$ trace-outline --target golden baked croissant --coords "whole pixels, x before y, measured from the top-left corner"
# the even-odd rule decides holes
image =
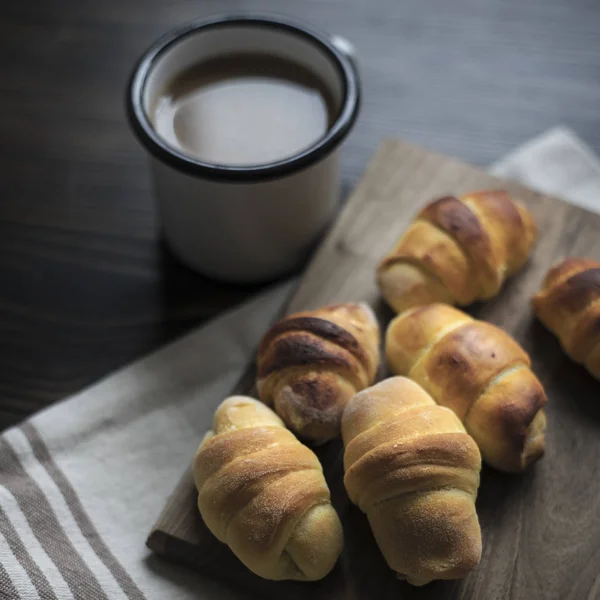
[[[444,304],[433,304],[412,309],[395,318],[390,324],[386,334],[385,349],[388,363],[393,373],[408,375],[427,390],[437,403],[452,409],[464,424],[467,431],[477,442],[484,461],[501,470],[511,472],[521,471],[544,454],[545,415],[542,409],[547,400],[543,387],[531,370],[529,357],[516,341],[505,332],[487,322],[476,320],[461,311]]]
[[[572,360],[585,366],[594,377],[600,379],[600,261],[580,258],[568,258],[550,269],[545,279],[542,289],[533,297],[532,301],[536,314],[540,321],[558,337],[565,352]]]
[[[481,532],[474,504],[478,488],[481,459],[477,446],[452,411],[436,405],[432,398],[416,383],[403,377],[392,377],[360,392],[349,402],[343,415],[342,430],[344,445],[345,486],[351,501],[366,513],[375,538],[388,565],[412,585],[423,585],[434,579],[454,579],[463,577],[478,564],[481,554]]]
[[[372,311],[367,304],[339,304],[312,311],[297,313],[281,320],[267,332],[260,345],[257,356],[258,376],[257,385],[260,398],[274,409],[287,426],[303,438],[320,444],[340,435],[341,416],[345,405],[354,394],[374,382],[379,362],[379,327]]]
[[[508,192],[499,190],[476,192],[459,198],[452,196],[443,197],[426,206],[390,252],[377,267],[377,281],[384,299],[398,314],[414,306],[438,302],[467,305],[477,300],[488,299],[496,295],[505,279],[522,267],[527,260],[537,235],[537,228],[530,213],[523,205],[513,200]]]
[[[314,453],[295,438],[273,411],[259,401],[243,396],[235,396],[227,399],[218,407],[214,416],[213,427],[200,445],[194,461],[193,472],[198,494],[198,508],[206,525],[219,540],[227,544],[238,558],[252,571],[263,578],[275,580],[290,579],[311,581],[323,578],[333,567],[343,547],[343,531],[337,514],[330,502],[330,494],[319,461]]]

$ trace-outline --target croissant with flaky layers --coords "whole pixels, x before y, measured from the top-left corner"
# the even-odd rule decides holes
[[[212,428],[198,449],[193,466],[194,479],[198,492],[198,508],[206,525],[219,540],[227,544],[238,558],[254,573],[266,579],[279,580],[287,579],[311,581],[323,578],[333,567],[344,546],[342,528],[337,514],[330,502],[330,494],[319,461],[314,453],[295,438],[273,411],[262,403],[249,397],[235,396],[225,400],[216,410]]]
[[[379,363],[379,325],[369,305],[346,303],[294,314],[276,323],[264,336],[257,355],[258,378],[257,383],[260,398],[275,410],[289,428],[303,438],[319,444],[339,436],[342,413],[351,396],[374,381]]]
[[[529,211],[505,190],[475,192],[461,197],[449,196],[438,199],[425,207],[386,257],[380,263],[377,270],[377,281],[384,299],[398,313],[418,305],[439,302],[464,306],[478,300],[489,299],[498,293],[505,279],[522,267],[527,260],[537,236],[537,228]]]
[[[510,472],[519,472],[542,456],[545,445],[544,436],[546,420],[543,408],[547,401],[543,387],[530,368],[530,358],[518,343],[505,332],[489,323],[474,319],[462,311],[444,304],[433,304],[406,311],[391,322],[387,331],[385,345],[388,364],[394,373],[408,376],[425,388],[438,404],[451,408],[463,422],[467,431],[476,441],[486,462],[499,469]]]
[[[548,272],[541,290],[533,297],[532,301],[535,312],[540,321],[558,337],[565,352],[572,360],[585,366],[594,377],[600,380],[600,261],[582,258],[568,258],[556,265]]]
[[[478,564],[481,554],[481,533],[475,506],[481,461],[477,446],[452,411],[437,405],[429,395],[414,382],[403,377],[393,377],[360,392],[349,402],[344,413],[342,427],[344,446],[345,487],[352,502],[365,512],[378,545],[388,565],[412,585],[423,585],[435,579],[454,579],[463,577]]]

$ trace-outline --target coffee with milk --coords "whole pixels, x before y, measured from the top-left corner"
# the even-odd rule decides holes
[[[207,163],[234,166],[252,166],[266,164],[288,158],[309,147],[325,134],[335,119],[333,103],[325,85],[310,71],[290,61],[264,54],[245,53],[228,55],[198,63],[178,74],[168,82],[154,100],[149,115],[156,131],[171,145],[183,153]]]

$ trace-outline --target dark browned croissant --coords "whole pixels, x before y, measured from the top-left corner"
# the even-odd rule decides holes
[[[398,314],[414,306],[438,302],[461,305],[467,305],[477,300],[488,299],[497,294],[506,278],[522,267],[527,260],[537,235],[537,230],[531,215],[523,205],[513,200],[505,190],[476,192],[459,198],[452,196],[443,197],[426,206],[390,252],[378,266],[377,277],[379,287],[385,300]]]
[[[600,379],[600,262],[594,260],[581,258],[568,258],[555,266],[548,272],[542,288],[532,299],[535,312],[540,321],[558,337],[565,352],[572,360],[585,366],[594,377]]]
[[[379,362],[379,328],[372,310],[365,304],[340,304],[289,316],[278,322],[267,332],[260,345],[257,358],[258,374],[257,386],[261,400],[272,406],[289,428],[305,439],[320,443],[339,436],[342,413],[349,399],[358,391],[374,382]]]
[[[481,459],[477,446],[452,411],[437,405],[429,395],[413,381],[402,377],[392,377],[360,392],[348,404],[343,417],[345,484],[350,499],[366,513],[377,543],[389,566],[412,585],[422,585],[434,579],[456,579],[464,576],[479,563],[481,552],[481,534],[474,503],[478,489]]]
[[[544,436],[546,420],[543,408],[547,401],[543,387],[530,368],[530,358],[519,344],[504,331],[484,321],[476,320],[459,310],[444,304],[434,304],[412,309],[395,318],[389,326],[386,336],[386,357],[393,373],[409,376],[429,392],[438,404],[451,408],[463,422],[467,431],[477,442],[484,460],[498,469],[510,472],[520,472],[543,455],[545,445]]]

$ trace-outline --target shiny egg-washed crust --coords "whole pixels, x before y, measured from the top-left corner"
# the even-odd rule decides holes
[[[414,221],[392,250],[380,263],[377,270],[378,285],[386,302],[398,313],[418,305],[440,302],[465,306],[477,300],[488,299],[497,294],[506,278],[522,267],[527,260],[537,236],[537,229],[532,217],[525,207],[512,199],[505,190],[476,192],[462,197],[446,196],[434,201],[421,210]]]
[[[519,344],[504,331],[486,322],[476,320],[459,310],[444,304],[433,304],[412,309],[395,318],[390,324],[386,334],[385,348],[387,361],[393,373],[407,376],[419,383],[439,404],[453,410],[465,425],[467,431],[476,441],[486,462],[498,469],[509,472],[520,472],[544,454],[545,413],[542,409],[547,401],[544,389],[531,370],[529,357]]]
[[[549,270],[541,290],[532,299],[533,306],[539,320],[558,337],[565,352],[572,360],[585,366],[594,377],[600,380],[600,261],[582,258],[567,258]]]
[[[310,449],[300,443],[271,409],[253,398],[237,396],[226,399],[216,410],[212,430],[206,436],[198,450],[193,465],[194,480],[198,491],[198,508],[207,527],[222,542],[228,545],[245,566],[261,577],[274,580],[288,579],[309,581],[321,579],[332,569],[343,548],[342,528],[337,514],[330,502],[330,494],[318,459]]]
[[[437,405],[425,391],[410,379],[394,376],[360,392],[347,404],[342,423],[344,447],[345,487],[352,502],[365,512],[378,545],[388,565],[412,585],[423,585],[435,579],[455,579],[463,577],[478,564],[481,554],[481,533],[475,507],[481,461],[477,446],[453,412]]]
[[[257,386],[261,400],[273,407],[289,428],[303,438],[321,444],[339,435],[341,416],[346,403],[355,393],[371,384],[375,378],[379,362],[379,328],[372,310],[365,304],[340,304],[291,315],[276,323],[264,336],[257,354]]]

